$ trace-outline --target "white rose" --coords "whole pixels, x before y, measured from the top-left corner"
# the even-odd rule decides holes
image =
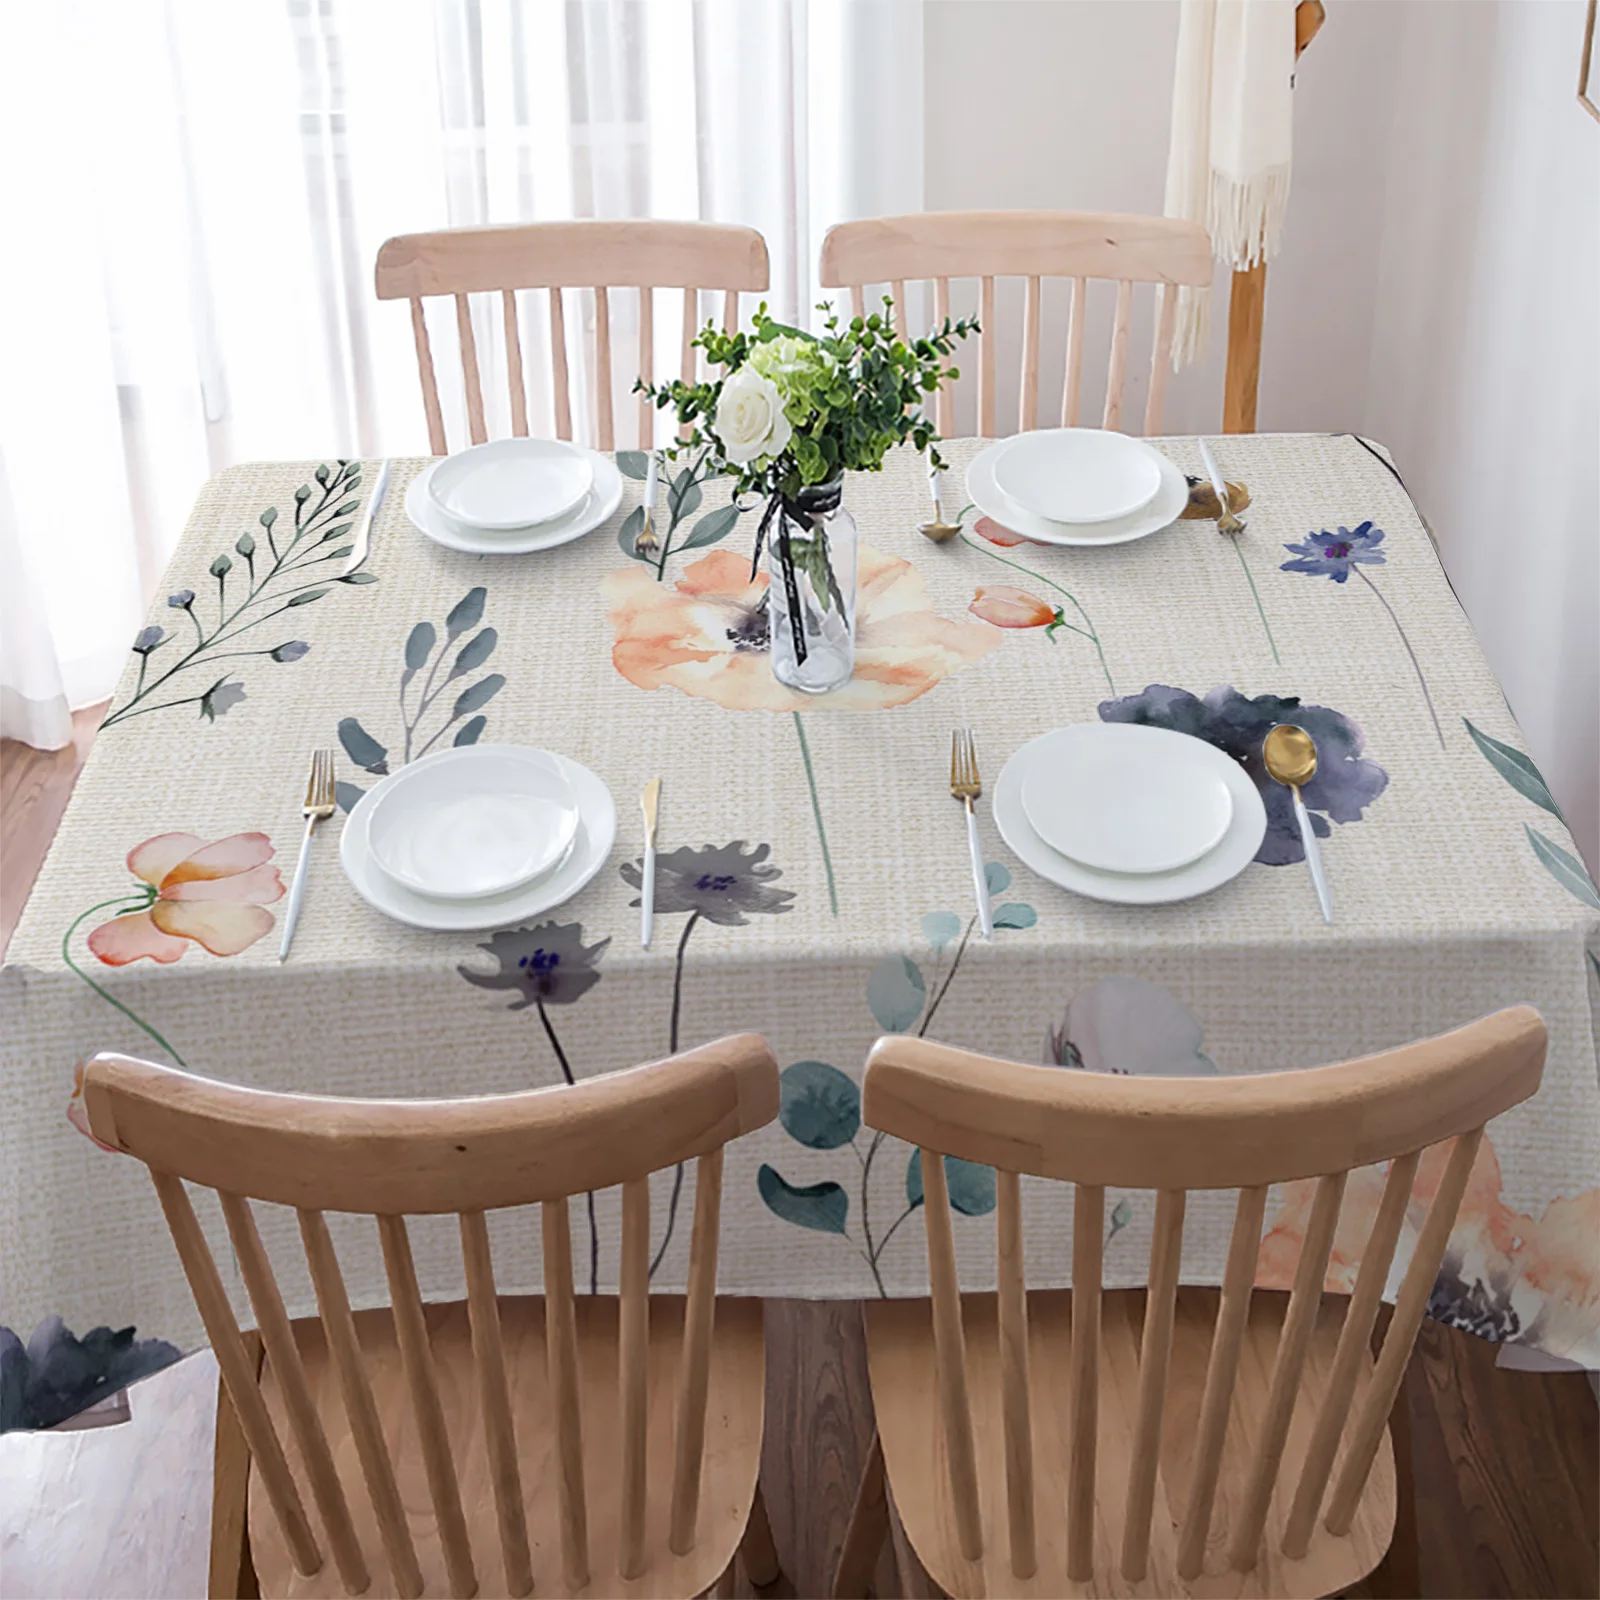
[[[791,440],[792,428],[784,413],[779,392],[775,384],[748,365],[739,368],[724,382],[715,413],[714,430],[722,444],[724,454],[731,463],[743,465],[761,457],[779,454]]]

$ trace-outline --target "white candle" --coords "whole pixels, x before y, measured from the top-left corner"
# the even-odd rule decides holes
[[[658,470],[658,461],[657,454],[653,448],[647,450],[648,464],[643,503],[645,510],[645,526],[649,527],[653,526],[653,510],[657,492]]]

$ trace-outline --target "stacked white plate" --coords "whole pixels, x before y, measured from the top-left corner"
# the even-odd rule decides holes
[[[1244,870],[1259,848],[1266,829],[1266,809],[1254,784],[1241,765],[1216,747],[1189,735],[1134,724],[1096,723],[1067,726],[1038,737],[1017,751],[1000,771],[992,799],[996,825],[1008,845],[1037,875],[1089,898],[1125,904],[1157,904],[1192,898],[1220,887]]]
[[[406,514],[429,539],[453,549],[474,554],[516,554],[551,548],[570,542],[601,526],[616,510],[622,497],[622,478],[610,457],[558,440],[511,438],[476,446],[436,461],[411,482],[406,493]]]
[[[1146,442],[1106,430],[1075,428],[1031,431],[996,443],[975,456],[967,471],[968,497],[982,512],[1014,532],[1043,543],[1080,546],[1118,544],[1146,537],[1170,525],[1186,507],[1188,491],[1183,472]]]
[[[616,833],[616,810],[610,791],[597,775],[572,759],[547,751],[508,745],[473,745],[436,752],[409,764],[368,791],[347,818],[340,841],[341,864],[353,887],[374,909],[409,925],[438,930],[473,930],[497,927],[537,915],[564,902],[590,881],[607,859]]]

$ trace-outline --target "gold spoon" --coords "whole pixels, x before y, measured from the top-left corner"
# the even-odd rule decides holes
[[[1311,736],[1301,727],[1281,723],[1270,730],[1263,744],[1263,757],[1269,775],[1290,789],[1304,851],[1325,923],[1333,922],[1331,898],[1316,837],[1300,793],[1301,787],[1313,779],[1317,770],[1317,752]]]
[[[929,468],[929,482],[934,511],[933,520],[918,526],[918,531],[933,542],[940,543],[947,542],[960,532],[960,525],[945,522],[942,508],[941,475],[937,468]]]

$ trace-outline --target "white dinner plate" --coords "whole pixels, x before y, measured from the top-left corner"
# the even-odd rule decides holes
[[[1142,441],[1114,431],[1088,428],[1035,429],[1006,440],[993,461],[995,486],[1009,499],[1037,515],[1064,524],[1097,524],[1135,515],[1151,502],[1161,485],[1160,455]]]
[[[615,801],[605,783],[592,771],[567,756],[556,759],[576,795],[580,818],[573,843],[566,857],[552,872],[504,893],[470,901],[446,901],[415,894],[390,878],[371,857],[368,830],[382,784],[367,792],[346,818],[340,841],[340,862],[353,888],[374,910],[410,926],[439,931],[474,931],[500,927],[540,915],[567,901],[587,884],[605,865],[616,837]]]
[[[592,457],[593,479],[588,493],[574,510],[550,522],[506,532],[490,532],[466,528],[440,512],[429,492],[429,478],[443,462],[435,462],[410,482],[405,495],[405,511],[415,527],[428,538],[448,548],[475,555],[523,554],[558,547],[591,533],[614,514],[622,499],[623,478],[611,459],[596,452],[584,452]]]
[[[576,795],[556,756],[547,751],[491,744],[440,750],[412,762],[377,785],[369,825],[369,852],[379,868],[403,887],[431,898],[462,900],[482,898],[514,889],[557,867],[573,844],[578,822]]]
[[[429,493],[435,508],[456,523],[472,530],[509,531],[551,521],[577,509],[593,483],[593,463],[587,453],[565,441],[515,436],[471,447],[442,459],[429,477]]]
[[[1209,892],[1232,880],[1248,866],[1259,848],[1267,827],[1265,807],[1252,780],[1241,765],[1213,746],[1204,746],[1213,751],[1232,797],[1232,820],[1222,840],[1212,851],[1187,865],[1165,873],[1126,874],[1101,871],[1071,860],[1047,844],[1031,825],[1022,802],[1022,785],[1033,754],[1066,730],[1054,730],[1022,746],[1001,769],[993,793],[994,820],[1003,839],[1022,862],[1042,878],[1093,900],[1134,905],[1151,905],[1186,900]]]
[[[1055,522],[1032,513],[1005,494],[995,482],[993,472],[995,457],[1010,441],[1002,441],[981,451],[967,467],[967,495],[980,511],[1016,533],[1041,543],[1070,546],[1114,545],[1139,539],[1161,531],[1176,520],[1188,503],[1188,484],[1182,471],[1157,451],[1161,484],[1151,502],[1130,516],[1093,524],[1070,524]]]
[[[1147,874],[1173,871],[1199,859],[1221,842],[1232,819],[1233,803],[1228,784],[1212,758],[1220,753],[1201,740],[1169,730],[1134,724],[1095,722],[1065,727],[1034,751],[1024,770],[1020,794],[1027,820],[1045,843],[1082,866],[1110,872]]]

